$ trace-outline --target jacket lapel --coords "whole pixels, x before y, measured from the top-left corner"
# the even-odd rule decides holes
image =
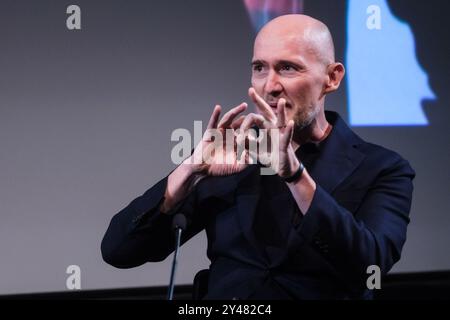
[[[321,152],[320,156],[307,170],[316,183],[318,184],[330,194],[356,169],[366,156],[355,148],[356,145],[363,143],[363,140],[350,130],[336,112],[326,112],[327,120],[333,125],[333,129],[330,135],[324,142],[323,146],[321,146]]]

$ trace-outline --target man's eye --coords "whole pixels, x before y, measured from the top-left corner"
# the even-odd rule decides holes
[[[253,68],[254,71],[261,72],[262,70],[262,66],[260,65],[254,65]]]
[[[286,71],[294,71],[295,69],[294,67],[289,65],[284,65],[286,66],[282,66],[281,70]]]

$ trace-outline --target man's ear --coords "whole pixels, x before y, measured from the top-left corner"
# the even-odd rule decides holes
[[[329,93],[334,91],[338,89],[339,85],[345,74],[345,68],[343,64],[338,62],[334,62],[327,66],[327,82],[324,89],[324,93]]]

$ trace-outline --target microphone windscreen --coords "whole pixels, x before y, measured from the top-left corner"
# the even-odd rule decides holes
[[[172,222],[172,227],[174,230],[178,228],[179,228],[184,231],[185,230],[187,225],[187,221],[185,215],[180,213],[179,213],[175,215]]]

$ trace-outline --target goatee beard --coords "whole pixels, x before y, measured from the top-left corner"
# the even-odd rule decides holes
[[[319,108],[318,108],[311,107],[306,110],[304,109],[297,112],[294,116],[294,122],[297,129],[297,130],[301,130],[311,125],[311,124],[314,120],[318,114]]]

